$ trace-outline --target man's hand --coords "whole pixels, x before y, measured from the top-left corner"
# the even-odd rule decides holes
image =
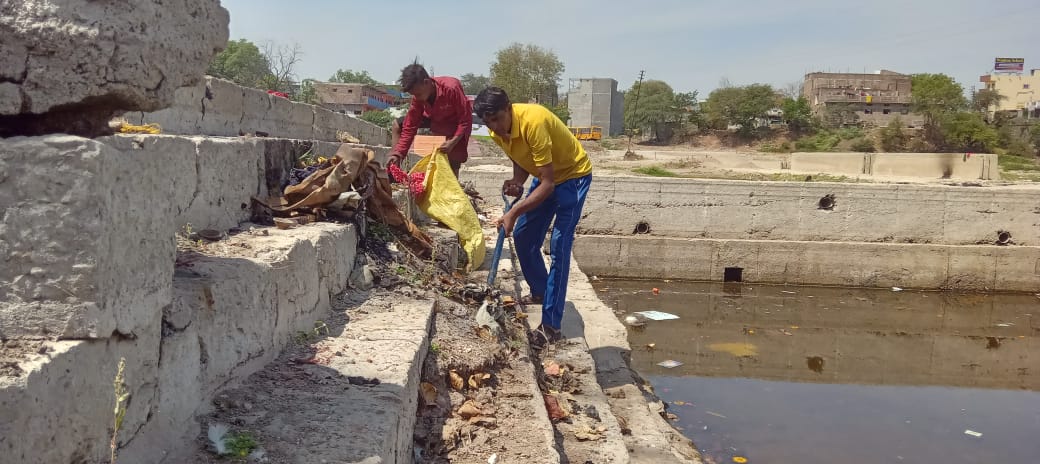
[[[508,179],[503,184],[502,191],[504,195],[515,197],[520,197],[523,193],[523,182],[519,182],[514,179]]]
[[[449,154],[453,150],[460,140],[459,138],[450,138],[440,145],[439,150],[445,154]]]
[[[396,153],[390,153],[389,157],[388,164],[396,165],[400,165],[400,162],[405,158],[405,154],[398,153],[394,152]]]
[[[518,218],[512,210],[508,212],[503,216],[495,220],[494,220],[493,224],[497,227],[496,228],[500,227],[504,229],[504,233],[506,237],[511,236],[516,222]]]

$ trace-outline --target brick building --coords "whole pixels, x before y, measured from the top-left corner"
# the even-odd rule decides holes
[[[353,83],[346,84],[342,83],[314,82],[313,84],[319,105],[328,109],[341,113],[359,115],[365,112],[375,110],[384,110],[398,103],[402,96],[372,85]]]
[[[885,126],[898,115],[906,126],[917,127],[923,124],[923,118],[911,112],[911,76],[885,70],[870,74],[846,73],[825,73],[821,72],[806,74],[801,93],[808,101],[815,115],[822,117],[839,112],[856,115],[855,121],[845,120],[846,124],[857,123],[874,126]]]

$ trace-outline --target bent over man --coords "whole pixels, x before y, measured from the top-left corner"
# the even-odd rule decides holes
[[[413,63],[402,70],[400,81],[403,91],[412,94],[411,107],[406,115],[393,123],[392,131],[396,141],[390,156],[390,162],[396,164],[407,155],[419,128],[429,128],[434,135],[444,136],[448,139],[440,146],[440,150],[447,154],[452,169],[457,179],[461,165],[468,159],[468,145],[472,129],[472,107],[459,80],[452,77],[430,77],[425,68],[417,63]]]
[[[503,183],[503,193],[513,196],[522,196],[524,185],[529,176],[534,176],[528,195],[497,221],[507,235],[512,234],[522,272],[532,292],[529,298],[521,300],[526,304],[542,304],[542,321],[532,335],[531,344],[536,350],[560,339],[574,234],[591,182],[591,163],[582,145],[571,133],[565,123],[542,105],[511,103],[506,92],[499,88],[489,87],[480,93],[473,104],[476,113],[492,131],[492,138],[506,153],[513,163],[513,177]],[[550,251],[551,265],[547,271],[540,250],[551,223],[552,227]]]

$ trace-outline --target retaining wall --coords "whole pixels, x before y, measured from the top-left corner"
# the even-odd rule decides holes
[[[120,453],[129,462],[158,462],[166,451],[191,441],[199,431],[194,416],[208,407],[212,392],[247,376],[272,359],[298,330],[307,330],[328,311],[330,298],[345,289],[354,267],[358,237],[354,225],[314,224],[288,231],[257,229],[202,247],[198,253],[177,253],[174,235],[190,222],[193,228],[227,230],[250,218],[250,198],[278,192],[296,158],[305,151],[332,155],[340,144],[316,141],[242,137],[114,136],[95,140],[57,135],[0,140],[0,278],[0,450],[8,463],[106,461],[112,416],[113,380],[120,357],[127,360],[125,376],[131,399],[119,437]]]
[[[743,153],[725,153],[635,150],[638,154],[649,160],[669,161],[679,159],[696,161],[704,168],[782,172],[806,174],[826,174],[868,178],[874,177],[975,180],[1000,180],[997,154],[938,153],[840,153],[836,152],[775,154]],[[609,157],[620,158],[626,153],[622,150],[610,150]]]
[[[587,274],[626,278],[679,279],[706,281],[724,281],[727,268],[741,269],[741,281],[759,283],[862,287],[889,287],[978,291],[1035,292],[1040,289],[1040,247],[951,246],[937,245],[746,240],[690,239],[580,235],[575,239],[574,254],[583,271]]]
[[[227,81],[208,76],[204,82],[192,87],[186,87],[176,90],[173,106],[151,113],[131,112],[122,115],[133,124],[158,123],[166,134],[222,136],[231,137],[262,132],[271,137],[338,142],[337,131],[344,131],[358,138],[361,143],[369,145],[389,145],[390,135],[387,130],[357,118],[312,105],[292,101],[268,94],[262,90],[243,87]]]

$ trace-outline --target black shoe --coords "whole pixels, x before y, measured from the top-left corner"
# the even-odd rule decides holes
[[[556,343],[562,339],[562,334],[560,330],[544,325],[540,325],[530,333],[530,346],[536,351],[540,351],[550,344]]]

